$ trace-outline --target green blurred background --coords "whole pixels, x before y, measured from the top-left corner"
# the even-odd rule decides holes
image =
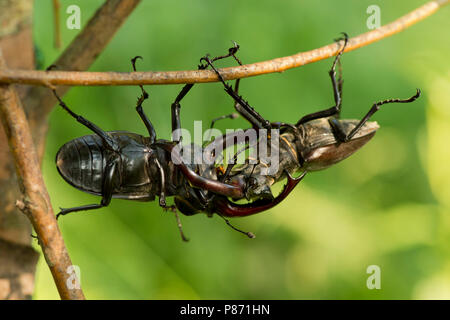
[[[401,33],[343,56],[344,79],[343,118],[361,118],[375,101],[387,98],[407,98],[421,87],[423,95],[416,103],[387,105],[373,117],[382,126],[375,138],[355,155],[326,171],[310,174],[283,203],[268,212],[233,221],[240,228],[255,232],[258,238],[251,240],[229,229],[219,217],[209,219],[204,215],[182,217],[185,232],[191,240],[188,244],[181,241],[173,215],[162,211],[157,204],[116,200],[107,208],[87,213],[70,214],[59,221],[72,261],[81,268],[81,284],[88,299],[389,299],[450,298],[450,77],[449,54],[450,6]],[[203,54],[221,55],[227,51],[233,39],[241,45],[239,56],[246,64],[313,49],[328,44],[344,30],[352,37],[367,31],[367,6],[375,4],[381,7],[381,23],[386,24],[426,2],[422,1],[268,1],[155,1],[143,0],[92,67],[91,71],[130,71],[130,57],[140,55],[145,58],[137,64],[140,70],[193,70]],[[275,121],[296,122],[301,116],[333,105],[333,96],[328,71],[332,61],[328,59],[285,72],[244,79],[240,91],[265,118]],[[73,109],[106,130],[128,130],[145,134],[145,129],[134,109],[139,87],[75,87],[63,98]],[[74,206],[99,202],[100,198],[83,193],[71,187],[58,175],[54,162],[56,151],[67,141],[90,132],[56,107],[51,116],[43,170],[54,208]],[[232,102],[218,83],[197,85],[183,101],[182,126],[192,130],[194,120],[206,121],[233,111]],[[151,98],[143,105],[154,124],[160,138],[170,138],[170,105],[182,86],[147,86]],[[50,65],[60,52],[53,48],[52,7],[49,1],[39,1],[35,11],[35,41],[44,58],[44,65]],[[57,299],[58,295],[45,262],[41,256],[37,274],[35,299]],[[369,290],[366,286],[368,265],[378,265],[381,269],[381,290]],[[103,1],[84,0],[75,2],[81,9],[82,25],[86,23]],[[79,31],[65,28],[66,8],[75,1],[61,1],[62,33],[64,47]],[[218,129],[247,127],[246,121],[239,119],[219,122]]]

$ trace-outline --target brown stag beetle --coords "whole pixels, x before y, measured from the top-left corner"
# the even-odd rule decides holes
[[[235,100],[235,108],[251,125],[253,129],[279,130],[279,145],[270,151],[279,153],[277,170],[268,174],[261,173],[268,164],[262,161],[237,167],[232,164],[223,172],[214,164],[193,164],[184,162],[178,147],[181,141],[180,102],[195,84],[186,84],[171,105],[172,125],[172,141],[157,139],[153,125],[142,109],[142,103],[148,98],[148,94],[140,84],[141,94],[137,101],[136,110],[147,128],[149,136],[145,137],[138,134],[124,131],[106,132],[88,120],[72,111],[53,90],[60,106],[79,122],[95,133],[74,139],[61,147],[56,156],[57,170],[68,183],[82,191],[103,197],[99,203],[63,209],[57,214],[57,218],[72,212],[98,209],[109,205],[112,198],[146,201],[153,201],[158,195],[160,207],[174,212],[183,241],[187,239],[183,234],[177,209],[187,216],[205,211],[210,217],[215,213],[224,219],[228,225],[252,238],[254,234],[238,230],[225,217],[242,217],[270,209],[286,198],[307,172],[324,169],[348,157],[370,140],[379,127],[377,123],[367,121],[382,105],[389,103],[409,103],[420,97],[420,90],[409,99],[390,99],[375,103],[366,115],[360,120],[339,120],[341,108],[342,74],[336,79],[336,69],[349,38],[344,32],[344,37],[336,41],[344,43],[335,58],[329,73],[332,81],[335,103],[333,107],[304,116],[295,124],[267,121],[238,94],[239,78],[234,89],[225,82],[220,72],[214,65],[215,61],[232,56],[238,63],[243,64],[236,56],[239,46],[235,43],[226,55],[213,58],[206,56],[201,59],[199,69],[205,69],[209,66],[215,71],[225,90]],[[208,152],[235,140],[235,133],[216,138],[203,149]],[[275,197],[271,194],[270,185],[287,177],[287,183],[281,193]],[[168,206],[165,199],[170,196],[174,196],[175,204]],[[254,200],[244,204],[234,202],[241,199]],[[131,60],[134,72],[136,62],[137,56]],[[298,172],[302,173],[297,179],[291,176]]]

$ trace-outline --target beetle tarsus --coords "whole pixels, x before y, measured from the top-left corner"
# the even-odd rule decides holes
[[[230,57],[233,57],[238,64],[242,66],[242,62],[237,58],[235,54],[237,53],[240,47],[235,41],[232,41],[233,45],[234,46],[228,49],[228,54],[212,58],[211,61],[213,62]],[[209,55],[205,55],[208,56],[209,58]]]
[[[50,71],[57,68],[57,65],[53,64],[49,66],[44,70],[46,71]]]

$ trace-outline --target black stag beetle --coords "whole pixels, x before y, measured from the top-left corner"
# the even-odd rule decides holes
[[[255,236],[250,232],[244,232],[232,226],[225,217],[243,217],[270,209],[286,198],[307,172],[325,169],[351,155],[371,139],[379,127],[377,123],[367,121],[383,105],[389,103],[409,103],[420,97],[420,90],[409,99],[390,99],[375,103],[361,120],[339,120],[341,108],[342,72],[336,80],[336,65],[340,65],[340,59],[348,40],[347,34],[343,33],[344,37],[335,41],[344,43],[336,56],[329,72],[332,82],[335,103],[333,107],[304,116],[295,124],[267,121],[238,94],[239,78],[234,89],[226,83],[220,72],[214,65],[215,61],[232,56],[238,63],[243,64],[236,56],[239,46],[235,43],[226,55],[213,58],[206,56],[201,59],[198,68],[202,70],[210,66],[224,86],[226,92],[234,99],[236,111],[251,123],[252,129],[279,129],[279,145],[270,152],[279,152],[279,164],[276,171],[269,174],[260,174],[268,164],[262,161],[237,167],[232,164],[225,169],[214,165],[183,163],[182,152],[177,147],[181,141],[180,102],[194,85],[186,84],[171,105],[172,125],[172,141],[157,139],[153,125],[142,109],[142,103],[148,98],[148,94],[140,84],[141,94],[137,101],[136,110],[147,128],[149,136],[145,137],[138,134],[124,131],[106,132],[88,120],[72,111],[52,89],[61,107],[79,122],[96,133],[72,140],[61,147],[56,156],[56,163],[59,173],[69,184],[83,191],[103,197],[100,203],[63,209],[58,213],[57,218],[68,213],[96,209],[108,206],[112,198],[146,201],[153,201],[157,194],[161,208],[174,212],[182,238],[186,241],[176,209],[186,215],[204,212],[210,217],[215,213],[222,217],[229,226],[251,238]],[[235,138],[234,132],[215,139],[205,147],[212,151],[217,146],[223,146]],[[287,177],[287,183],[279,195],[274,198],[269,186]],[[174,196],[175,205],[166,205],[167,196]],[[243,204],[234,202],[241,199],[254,200]],[[132,59],[132,68],[136,71],[135,62],[139,56]],[[295,179],[292,175],[299,172],[300,176]],[[230,115],[220,118],[234,118]]]

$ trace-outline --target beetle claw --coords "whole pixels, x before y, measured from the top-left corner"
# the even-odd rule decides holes
[[[139,59],[143,60],[143,57],[138,55],[139,56],[135,56],[135,57],[131,59],[131,62],[134,64],[135,63],[137,59]]]

